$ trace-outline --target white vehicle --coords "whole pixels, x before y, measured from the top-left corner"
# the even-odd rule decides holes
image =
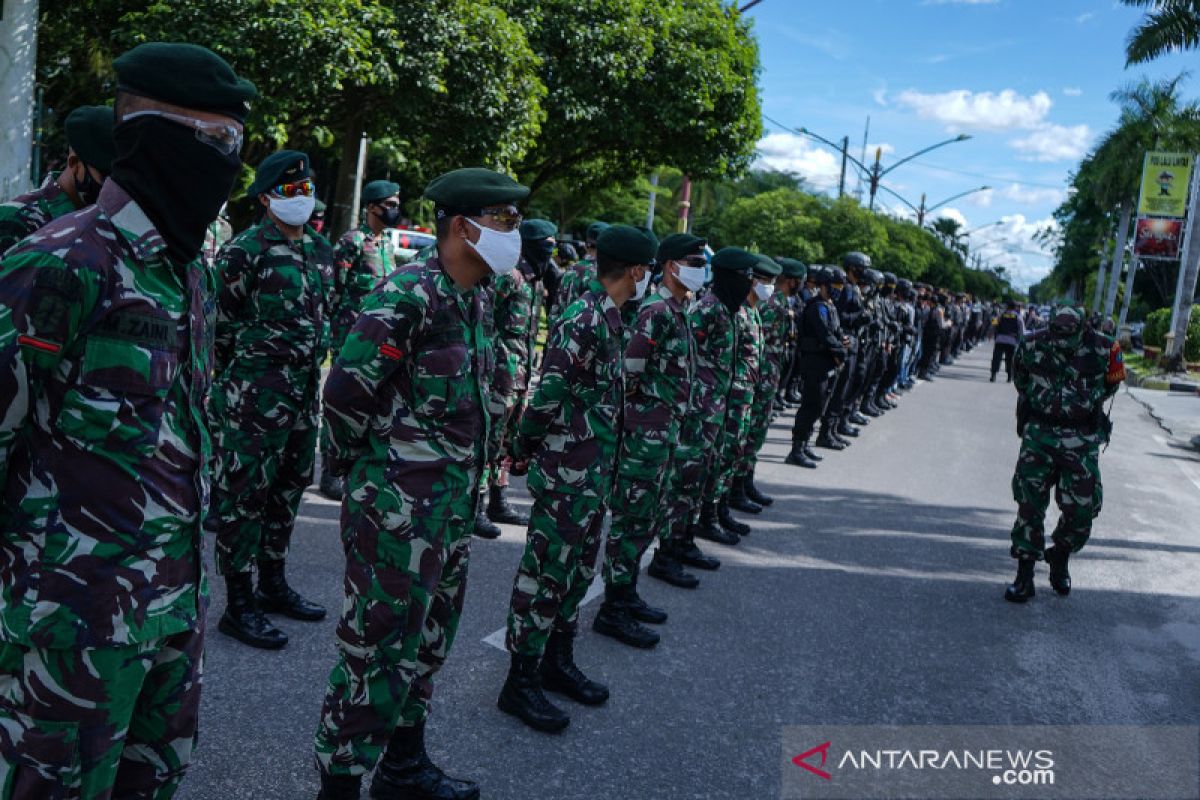
[[[395,254],[395,260],[397,265],[405,264],[412,260],[420,250],[432,245],[436,242],[436,236],[431,232],[423,230],[396,228],[389,228],[384,230],[384,234],[391,240]]]

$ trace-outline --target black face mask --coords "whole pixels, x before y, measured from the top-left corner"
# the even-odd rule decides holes
[[[543,277],[549,265],[555,249],[555,243],[543,240],[527,240],[522,242],[522,255],[532,268],[535,276],[539,278]]]
[[[378,215],[383,224],[387,227],[396,227],[400,219],[401,208],[397,207],[393,208],[385,207],[381,207]]]
[[[116,151],[111,176],[136,201],[166,242],[168,256],[179,264],[186,264],[199,256],[207,227],[216,217],[228,197],[241,165],[238,153],[226,154],[198,140],[193,129],[159,117],[148,116],[118,123],[113,130]]]
[[[745,301],[752,285],[752,279],[750,275],[723,270],[716,270],[713,275],[712,291],[723,304],[728,308],[730,312],[736,314]]]
[[[79,163],[83,169],[83,180],[75,179],[75,190],[84,206],[94,205],[97,201],[102,185],[102,183],[95,180],[88,165],[81,160]]]

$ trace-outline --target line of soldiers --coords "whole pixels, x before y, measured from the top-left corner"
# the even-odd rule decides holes
[[[799,398],[790,463],[811,468],[820,458],[808,443],[819,421],[817,446],[838,450],[911,385],[920,293],[857,252],[827,269],[727,246],[710,256],[705,240],[683,233],[664,238],[626,225],[592,226],[584,258],[561,274],[553,268],[555,227],[518,211],[530,189],[491,169],[461,168],[434,179],[423,194],[435,207],[437,245],[429,255],[396,269],[384,230],[398,221],[398,186],[382,180],[365,186],[362,224],[331,245],[314,227],[315,187],[307,155],[287,149],[263,159],[248,192],[258,206],[258,221],[222,245],[214,223],[239,171],[243,124],[256,90],[216,54],[192,44],[147,43],[116,59],[116,105],[67,127],[73,161],[37,192],[0,209],[0,227],[19,237],[0,262],[0,784],[5,798],[171,796],[183,778],[194,745],[208,594],[201,550],[206,515],[216,529],[216,564],[228,594],[218,630],[256,647],[281,648],[287,639],[266,614],[319,621],[327,612],[290,587],[284,569],[298,508],[321,451],[323,491],[341,495],[345,601],[336,629],[337,650],[314,742],[323,799],[358,797],[361,778],[374,768],[373,798],[475,798],[476,784],[446,775],[426,754],[424,732],[436,675],[452,647],[463,606],[472,538],[494,520],[529,526],[511,597],[506,642],[512,662],[497,705],[540,731],[560,731],[570,722],[544,691],[596,706],[610,695],[574,663],[579,610],[603,550],[604,599],[592,628],[631,646],[653,648],[666,613],[642,601],[636,588],[644,555],[658,541],[646,572],[673,585],[692,589],[721,562],[698,548],[698,538],[733,546],[752,529],[731,512],[756,514],[774,501],[755,485],[756,461],[772,419]],[[528,519],[506,501],[507,474],[526,475],[533,506]],[[337,355],[322,389],[321,366],[329,350]],[[536,347],[543,308],[548,320],[544,347]],[[108,135],[110,159],[94,144]]]

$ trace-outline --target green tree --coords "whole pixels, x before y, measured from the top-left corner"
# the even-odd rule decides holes
[[[1171,52],[1193,50],[1200,46],[1200,0],[1122,0],[1126,5],[1150,8],[1142,22],[1130,32],[1126,45],[1127,66],[1149,61]]]
[[[714,248],[731,245],[748,247],[767,254],[796,258],[806,263],[817,263],[826,254],[819,242],[822,225],[821,218],[825,210],[818,198],[789,188],[780,188],[762,194],[738,199],[727,208],[710,234]]]

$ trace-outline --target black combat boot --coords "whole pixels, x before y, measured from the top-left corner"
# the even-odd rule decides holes
[[[644,649],[652,648],[658,644],[660,638],[658,634],[640,624],[633,616],[628,606],[632,587],[627,586],[605,586],[605,598],[594,619],[593,631],[608,636],[628,645]]]
[[[843,449],[851,446],[852,440],[843,436],[839,433],[837,424],[830,427],[829,435],[833,440],[843,445]]]
[[[806,468],[813,469],[817,468],[817,463],[808,453],[808,437],[802,441],[794,443],[791,450],[785,459],[785,463]]]
[[[287,644],[288,638],[285,633],[274,626],[259,609],[255,601],[252,573],[235,573],[226,577],[227,595],[227,607],[218,624],[218,630],[250,646],[262,649],[279,649]]]
[[[497,705],[500,710],[518,718],[528,726],[542,732],[553,733],[561,732],[569,725],[570,719],[568,715],[549,701],[543,692],[539,669],[539,658],[535,656],[526,656],[513,653],[511,657],[511,665],[504,685],[498,698]]]
[[[493,540],[499,537],[502,533],[501,529],[488,518],[484,504],[481,502],[479,503],[474,525],[474,535],[480,538]]]
[[[726,545],[736,545],[739,541],[736,535],[728,532],[719,524],[715,504],[711,501],[705,501],[701,508],[701,512],[696,529],[696,535],[707,540]]]
[[[846,449],[847,446],[844,441],[837,438],[833,435],[833,427],[832,423],[823,423],[816,441],[816,446],[822,448],[840,451]]]
[[[851,423],[858,426],[865,426],[869,424],[871,420],[867,417],[857,411],[854,411],[845,418]]]
[[[361,787],[361,777],[346,775],[328,775],[321,771],[320,776],[321,788],[317,796],[317,800],[359,800]]]
[[[666,611],[649,605],[639,594],[637,590],[638,582],[640,575],[638,571],[633,573],[631,585],[631,593],[629,597],[629,607],[634,618],[640,622],[654,624],[662,624],[667,621],[668,615]]]
[[[747,496],[745,486],[747,480],[743,477],[735,477],[732,483],[728,500],[729,506],[733,509],[743,513],[758,514],[762,512],[763,507],[757,503],[753,501]]]
[[[396,728],[380,761],[371,784],[369,793],[371,800],[477,800],[481,794],[476,782],[448,777],[427,755],[424,739],[425,722],[416,725]]]
[[[540,665],[540,674],[542,685],[545,690],[561,694],[578,703],[590,706],[603,705],[609,698],[609,690],[603,685],[588,678],[575,663],[573,654],[574,634],[560,631],[552,631],[546,645],[546,649]]]
[[[844,437],[857,438],[860,434],[860,430],[849,422],[845,416],[839,419],[836,430],[840,437]]]
[[[678,542],[670,548],[673,557],[684,565],[703,570],[712,571],[719,569],[721,563],[719,559],[704,554],[694,542],[690,534],[687,540]]]
[[[487,509],[487,516],[492,522],[522,526],[527,526],[529,521],[528,516],[508,503],[504,495],[505,488],[498,485],[491,485],[489,489],[489,501]]]
[[[344,494],[344,479],[336,476],[323,467],[319,483],[319,492],[327,499],[340,502],[343,498]]]
[[[694,589],[700,585],[700,579],[683,569],[683,565],[675,556],[667,542],[663,542],[655,552],[647,569],[647,574],[654,578],[661,580],[679,588]],[[657,623],[652,619],[643,618],[635,613],[635,617],[644,622]],[[665,621],[666,616],[663,611],[663,619],[658,622]]]
[[[1004,596],[1006,600],[1016,603],[1023,603],[1035,596],[1034,582],[1033,578],[1035,561],[1033,559],[1021,558],[1018,562],[1018,569],[1016,578],[1013,583],[1006,588]]]
[[[803,445],[803,452],[811,461],[819,462],[823,460],[823,456],[819,455],[812,447],[810,441],[806,439]]]
[[[304,621],[318,621],[326,618],[326,609],[304,598],[287,583],[285,576],[285,562],[281,560],[258,560],[259,580],[255,600],[262,612],[282,614],[293,619]]]
[[[1068,568],[1068,563],[1070,555],[1070,548],[1057,544],[1045,550],[1044,556],[1049,568],[1049,581],[1055,592],[1063,596],[1069,595],[1071,588],[1071,580]]]
[[[717,517],[719,525],[726,531],[742,536],[747,536],[750,532],[750,526],[733,518],[727,503],[723,501],[717,505]]]
[[[744,491],[748,499],[764,508],[771,506],[775,500],[771,497],[766,495],[758,489],[755,483],[756,467],[751,469],[744,481]]]
[[[872,400],[868,398],[863,400],[860,404],[859,407],[860,412],[868,417],[875,418],[882,416],[883,412],[874,405]]]
[[[799,381],[793,381],[787,393],[786,398],[788,402],[798,407],[802,402],[802,397],[800,393],[800,388]]]

